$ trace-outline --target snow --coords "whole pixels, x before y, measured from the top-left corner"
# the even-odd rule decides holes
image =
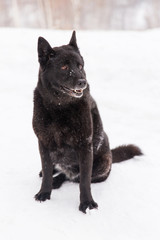
[[[1,123],[0,128],[1,162],[0,187],[1,191],[0,210],[0,238],[5,240],[46,239],[71,239],[132,240],[156,240],[160,238],[160,230],[159,226],[160,216],[160,195],[159,191],[160,173],[159,149],[160,139],[160,48],[160,29],[141,32],[121,32],[81,31],[77,32],[78,43],[86,65],[87,78],[90,84],[91,92],[99,107],[105,129],[109,137],[111,148],[122,144],[133,143],[138,145],[144,153],[144,157],[137,157],[127,162],[113,165],[110,176],[106,182],[96,184],[92,184],[92,193],[95,200],[99,205],[99,209],[88,211],[86,215],[79,212],[79,189],[78,184],[66,182],[59,190],[52,191],[51,200],[43,203],[36,202],[33,197],[39,191],[41,180],[38,176],[41,167],[37,141],[32,129],[33,90],[36,85],[38,72],[37,51],[37,36],[43,36],[54,46],[68,43],[71,36],[71,31],[10,29],[0,28],[0,77],[1,81],[0,94]]]

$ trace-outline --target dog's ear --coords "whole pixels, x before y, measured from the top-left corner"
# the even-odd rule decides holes
[[[73,47],[79,52],[79,50],[77,44],[76,35],[76,31],[73,31],[69,44],[69,45]]]
[[[49,58],[54,56],[55,54],[54,50],[52,48],[48,42],[42,37],[39,37],[38,40],[38,59],[41,66],[45,65]]]

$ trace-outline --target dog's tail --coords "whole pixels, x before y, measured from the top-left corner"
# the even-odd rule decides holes
[[[131,145],[123,145],[118,147],[111,150],[112,154],[112,162],[114,163],[118,163],[123,161],[128,160],[134,157],[134,156],[138,156],[143,155],[143,154],[140,148],[134,145],[130,144]]]

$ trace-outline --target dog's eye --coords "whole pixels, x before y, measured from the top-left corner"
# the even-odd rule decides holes
[[[80,64],[79,63],[78,67],[81,71],[82,70],[83,66]]]
[[[69,69],[68,65],[65,65],[60,68],[63,70],[68,70]]]

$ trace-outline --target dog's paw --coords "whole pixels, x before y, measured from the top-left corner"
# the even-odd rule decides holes
[[[35,196],[35,200],[42,202],[40,201],[46,201],[47,199],[50,200],[50,198],[51,192],[40,192],[42,191],[38,192]]]
[[[86,214],[86,209],[89,208],[90,210],[93,209],[97,209],[98,208],[98,204],[92,200],[91,201],[87,201],[80,203],[79,210]]]
[[[66,175],[62,173],[57,176],[53,178],[52,187],[53,189],[57,189],[61,187],[62,185],[66,180]]]

